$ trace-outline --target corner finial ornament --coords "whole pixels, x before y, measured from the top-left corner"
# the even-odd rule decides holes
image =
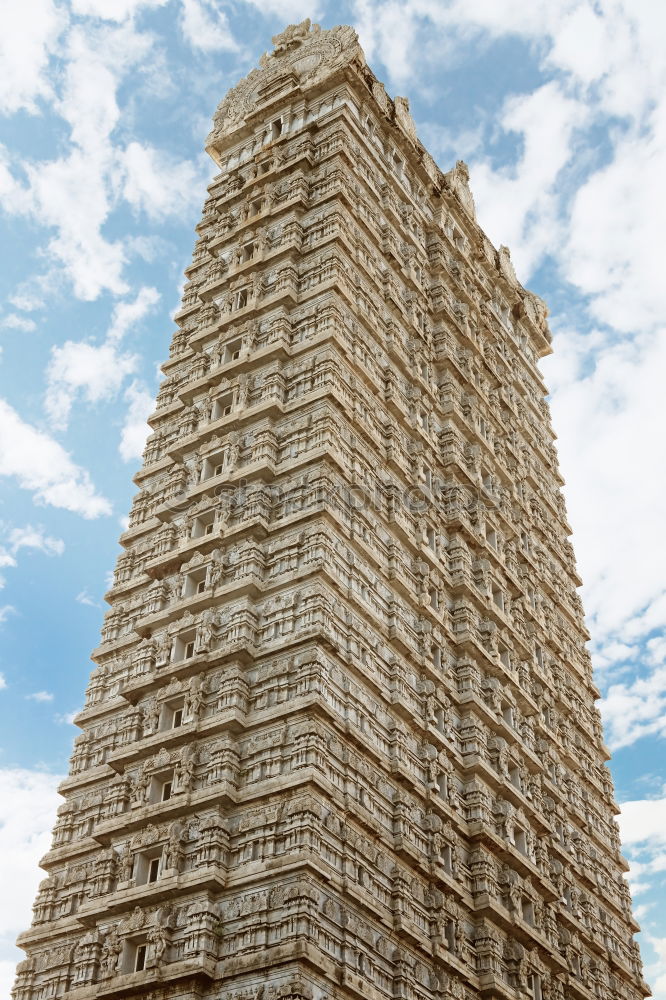
[[[289,25],[280,33],[272,37],[272,42],[274,46],[274,56],[279,56],[297,47],[309,36],[311,27],[311,18],[307,18],[296,25]],[[316,34],[320,32],[321,28],[317,23],[312,26],[312,34]]]
[[[394,100],[395,116],[398,123],[411,142],[415,144],[418,140],[415,124],[410,112],[409,103],[408,98],[397,96]]]

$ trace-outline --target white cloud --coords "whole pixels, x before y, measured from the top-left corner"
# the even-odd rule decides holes
[[[407,82],[417,73],[417,66],[414,60],[415,42],[418,20],[422,15],[421,4],[379,0],[356,0],[354,23],[367,59],[370,64],[380,59],[387,69],[392,80],[399,84]]]
[[[599,320],[619,330],[628,332],[652,327],[663,320],[666,313],[666,286],[658,250],[666,222],[666,203],[663,197],[663,179],[666,174],[666,98],[654,111],[647,122],[648,132],[631,133],[617,143],[614,158],[608,166],[592,175],[576,194],[570,222],[570,236],[563,255],[564,274],[572,283],[593,296],[592,310]]]
[[[8,605],[0,606],[0,625],[4,624],[8,619],[10,617],[16,613],[16,609],[11,605],[7,604]]]
[[[453,24],[485,30],[494,36],[502,36],[508,34],[519,34],[526,37],[537,36],[554,30],[565,14],[578,6],[580,0],[535,0],[527,6],[519,0],[455,0],[445,9],[438,11],[439,5],[436,0],[422,4],[433,18],[443,24]]]
[[[10,329],[20,330],[26,332],[33,332],[36,328],[36,323],[31,319],[14,314],[8,314],[0,319],[0,326]]]
[[[163,219],[171,215],[181,219],[190,211],[194,203],[199,204],[207,176],[213,172],[206,162],[206,173],[197,171],[195,163],[190,160],[175,161],[154,147],[132,141],[118,156],[124,172],[123,196],[134,209],[144,211],[151,219]]]
[[[128,287],[122,275],[127,260],[121,241],[108,241],[100,231],[107,218],[110,208],[106,187],[104,166],[78,150],[73,150],[67,158],[28,167],[27,171],[30,182],[31,212],[44,225],[56,229],[57,233],[48,243],[47,253],[62,265],[77,297],[86,301],[94,301],[104,290],[119,295],[124,294]]]
[[[32,491],[36,502],[66,509],[88,518],[94,518],[111,512],[111,503],[97,493],[87,471],[76,465],[62,446],[47,434],[23,421],[17,412],[5,401],[0,399],[0,475],[15,477],[20,487]]]
[[[663,371],[666,365],[666,336],[659,332],[611,342],[604,335],[579,335],[566,329],[556,336],[554,355],[542,365],[551,388],[554,423],[558,431],[558,447],[565,474],[577,487],[566,491],[569,513],[575,532],[574,540],[585,580],[585,603],[596,632],[625,641],[635,639],[635,632],[626,630],[628,621],[640,615],[664,592],[663,566],[666,556],[666,536],[661,529],[663,498],[666,487],[666,441],[661,430],[664,423]],[[648,626],[655,627],[660,621],[653,620]]]
[[[110,136],[121,116],[117,101],[117,87],[122,69],[134,63],[134,55],[145,55],[149,45],[148,39],[129,28],[104,28],[96,31],[81,27],[70,30],[67,41],[67,60],[63,91],[57,107],[58,113],[69,124],[71,142],[92,157],[104,152],[103,144]],[[122,52],[118,46],[123,42],[129,46],[128,52]],[[113,62],[114,56],[121,60],[117,66]]]
[[[67,428],[71,407],[79,393],[88,404],[95,404],[113,398],[118,392],[125,378],[136,370],[139,360],[137,354],[119,354],[112,344],[106,343],[96,346],[82,342],[67,341],[62,347],[53,347],[48,370],[48,385],[45,401],[46,411],[56,429],[61,430]]]
[[[9,997],[14,978],[16,965],[25,955],[14,946],[15,935],[29,927],[31,920],[31,909],[39,882],[46,876],[38,867],[39,860],[49,849],[58,806],[62,800],[56,791],[60,777],[39,771],[23,769],[0,769],[0,856],[3,862],[3,891],[0,895],[0,994]]]
[[[666,625],[666,603],[663,568],[666,558],[666,537],[661,529],[666,476],[666,443],[661,429],[666,423],[661,375],[666,365],[666,338],[662,331],[614,340],[600,333],[584,336],[565,331],[556,337],[554,355],[544,366],[547,380],[553,387],[552,406],[562,467],[573,488],[566,490],[576,549],[585,582],[584,596],[591,632],[600,651],[594,662],[603,669],[607,689],[601,707],[611,750],[631,745],[643,737],[666,735],[666,649],[656,644],[652,633]],[[632,662],[641,664],[638,678]],[[628,676],[617,676],[618,668],[626,673],[629,664]]]
[[[79,15],[90,16],[112,21],[119,22],[133,16],[143,8],[156,8],[164,5],[169,0],[71,0],[71,7],[73,12]]]
[[[547,252],[560,241],[562,224],[559,218],[559,195],[557,184],[561,172],[573,155],[572,136],[585,123],[586,113],[582,104],[567,97],[558,83],[550,82],[527,95],[508,99],[499,119],[505,133],[518,133],[522,138],[522,156],[514,166],[495,169],[488,160],[474,161],[470,166],[472,186],[481,225],[495,243],[509,245],[518,272],[524,276],[529,275]]]
[[[52,91],[47,75],[49,56],[54,50],[60,34],[66,23],[65,10],[50,0],[31,0],[31,3],[8,3],[3,6],[2,30],[0,34],[0,63],[2,70],[0,77],[0,112],[7,114],[23,109],[36,114],[38,98],[51,98]]]
[[[627,801],[621,804],[621,812],[618,818],[623,846],[628,847],[644,846],[648,844],[654,847],[666,847],[666,796],[658,798],[634,800]]]
[[[46,702],[50,702],[54,700],[54,694],[50,692],[44,690],[40,690],[32,693],[25,696],[26,700],[32,700],[41,703]]]
[[[13,528],[0,524],[0,531],[4,531],[6,541],[0,545],[0,568],[17,567],[16,555],[23,548],[38,550],[49,556],[62,555],[64,548],[64,543],[61,539],[57,539],[46,535],[41,527],[36,528],[28,525],[22,528]],[[5,583],[4,577],[0,577],[0,588],[4,587]]]
[[[645,736],[666,738],[666,664],[643,677],[634,678],[626,682],[610,684],[599,706],[602,714],[609,747],[614,751],[622,747],[629,746]]]
[[[52,278],[46,275],[32,277],[21,284],[13,294],[9,296],[9,302],[16,308],[26,312],[41,310],[45,307],[45,298],[47,293],[54,290]]]
[[[260,11],[264,16],[268,15],[281,18],[285,23],[300,21],[308,17],[313,20],[321,16],[321,5],[316,2],[308,2],[308,0],[245,0],[246,3]]]
[[[666,868],[666,798],[663,794],[658,798],[628,801],[621,805],[621,813],[618,818],[623,847],[630,860],[629,882],[633,897],[650,892],[650,896],[641,906],[634,906],[634,916],[641,922],[643,929],[641,944],[645,978],[651,984],[653,997],[657,1000],[666,1000],[666,938],[658,936],[663,929],[659,911],[654,908],[663,898]]]
[[[113,342],[117,342],[124,337],[131,328],[142,320],[159,300],[160,296],[156,289],[144,286],[139,291],[133,301],[125,301],[119,302],[114,306],[111,323],[108,333],[108,339]]]
[[[182,0],[181,25],[184,36],[192,47],[206,51],[226,51],[233,52],[238,51],[238,45],[233,36],[225,13],[214,0]]]
[[[132,99],[143,88],[155,100],[156,84],[162,91],[172,85],[157,35],[137,28],[133,15],[149,7],[162,6],[166,0],[77,0],[72,11],[89,19],[70,21],[57,51],[62,63],[57,74],[49,74],[54,86],[49,91],[50,110],[56,113],[69,130],[69,141],[61,154],[53,158],[22,158],[0,149],[0,200],[7,213],[31,218],[44,231],[38,251],[48,261],[46,274],[35,274],[13,299],[18,308],[28,309],[43,306],[43,285],[70,283],[77,298],[91,302],[107,291],[119,297],[129,291],[124,271],[136,249],[135,234],[111,234],[107,225],[112,214],[126,203],[157,221],[175,215],[181,219],[199,199],[209,171],[189,160],[179,160],[136,140],[124,141],[116,133],[120,125],[131,121],[132,109],[120,87],[129,73],[133,75]],[[236,51],[224,11],[208,0],[187,0],[181,12],[186,36],[200,48]],[[69,366],[95,363],[89,356],[66,359]],[[22,5],[28,18],[31,6]]]
[[[663,571],[666,560],[666,536],[662,529],[663,497],[666,490],[666,444],[662,430],[666,423],[662,384],[666,361],[666,335],[661,330],[628,337],[613,338],[599,332],[583,336],[566,330],[556,336],[554,356],[543,365],[547,380],[553,388],[552,407],[563,471],[571,486],[566,488],[569,517],[574,529],[574,542],[585,585],[583,596],[597,652],[594,665],[603,669],[603,682],[607,689],[601,705],[609,745],[614,751],[647,736],[666,736],[666,649],[658,645],[653,633],[666,625],[666,594]]]
[[[137,294],[135,300],[118,303],[114,309],[111,324],[105,341],[100,345],[69,341],[53,348],[47,372],[46,410],[54,426],[60,430],[67,428],[71,408],[79,395],[86,403],[93,404],[112,399],[117,395],[125,379],[136,370],[139,360],[137,354],[121,353],[118,348],[119,342],[132,326],[138,324],[159,300],[159,295],[155,289],[144,287]]]
[[[63,156],[49,161],[33,161],[20,164],[27,179],[27,185],[21,185],[9,171],[7,165],[0,169],[0,196],[7,212],[32,216],[38,224],[55,231],[46,248],[51,271],[59,266],[73,286],[76,296],[84,300],[95,300],[104,290],[122,296],[128,289],[122,273],[129,257],[122,239],[111,239],[103,233],[103,228],[118,200],[123,170],[112,136],[122,117],[116,92],[128,71],[150,67],[156,39],[150,33],[137,31],[131,19],[119,25],[104,24],[80,25],[70,28],[62,48],[64,63],[59,95],[53,99],[53,108],[70,128],[70,143]]]
[[[8,536],[9,548],[14,556],[21,548],[35,549],[51,556],[55,555],[60,556],[64,551],[65,546],[63,540],[46,535],[43,528],[27,525],[21,528],[14,528],[9,531]]]
[[[57,112],[70,127],[70,148],[66,155],[59,159],[26,165],[28,209],[41,224],[55,229],[56,233],[48,245],[49,254],[64,267],[78,297],[87,300],[95,299],[104,289],[122,295],[127,289],[122,273],[126,258],[122,242],[105,238],[101,231],[113,205],[112,177],[114,158],[110,137],[121,116],[115,94],[124,74],[147,56],[153,43],[151,36],[137,31],[129,21],[120,27],[73,27],[67,35],[62,93],[56,105]]]
[[[77,595],[75,599],[78,603],[92,607],[99,608],[100,604],[93,599],[88,593],[85,589]]]
[[[70,712],[66,713],[56,713],[54,716],[54,721],[59,725],[73,725],[75,717],[76,717],[82,709],[78,708]]]
[[[419,136],[426,147],[440,165],[445,170],[458,159],[468,159],[476,154],[482,146],[484,137],[481,123],[476,123],[473,127],[461,132],[453,129],[438,122],[427,121],[417,123]]]
[[[151,430],[146,422],[148,417],[153,411],[155,407],[154,397],[141,382],[133,382],[125,392],[125,399],[129,404],[122,429],[119,447],[119,453],[125,462],[141,458],[144,450],[146,439]]]
[[[28,204],[27,193],[12,173],[11,155],[5,146],[0,144],[0,203],[7,212],[14,213],[27,210]]]
[[[605,19],[586,4],[581,4],[565,14],[556,30],[552,49],[546,60],[555,67],[569,71],[584,83],[589,84],[603,76],[608,67],[608,42]]]
[[[3,690],[7,688],[7,682],[3,674],[1,672],[0,675],[0,690]]]
[[[656,961],[652,963],[646,968],[646,972],[649,977],[652,990],[652,994],[653,1000],[666,1000],[666,937],[658,937],[647,933],[646,937],[649,944],[656,955]]]

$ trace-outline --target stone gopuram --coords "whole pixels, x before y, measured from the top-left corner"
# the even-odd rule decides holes
[[[144,998],[153,1000],[641,1000],[645,993],[603,741],[549,412],[536,362],[551,350],[545,305],[518,283],[506,248],[495,249],[477,224],[464,163],[444,174],[419,142],[406,98],[391,99],[368,67],[351,27],[323,30],[307,21],[273,38],[275,49],[221,102],[207,148],[220,170],[209,188],[133,502],[75,745],[31,926],[19,939],[28,956],[19,966],[13,1000]]]

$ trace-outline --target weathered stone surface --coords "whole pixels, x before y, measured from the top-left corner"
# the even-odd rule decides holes
[[[209,189],[141,471],[87,696],[30,930],[20,938],[28,956],[19,968],[13,1000],[113,998],[243,1000],[338,998],[636,1000],[645,995],[594,688],[545,391],[535,363],[550,350],[545,304],[518,284],[506,247],[494,248],[478,227],[464,163],[443,174],[419,142],[406,99],[391,100],[368,68],[351,27],[322,30],[305,22],[274,38],[275,49],[219,106],[208,147],[221,170]]]

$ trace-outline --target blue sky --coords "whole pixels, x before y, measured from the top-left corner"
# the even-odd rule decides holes
[[[666,606],[663,496],[666,483],[663,234],[666,224],[666,7],[647,0],[428,0],[356,0],[335,4],[317,0],[24,0],[0,14],[0,223],[3,227],[0,314],[0,571],[4,585],[0,593],[0,863],[8,890],[0,901],[0,986],[7,995],[15,958],[12,939],[29,921],[38,857],[47,848],[56,805],[55,777],[64,773],[75,731],[68,720],[80,705],[125,515],[163,360],[211,168],[202,150],[211,115],[227,89],[251,68],[283,25],[310,15],[324,25],[354,23],[371,65],[393,95],[408,95],[421,138],[445,170],[461,157],[468,162],[480,222],[496,245],[508,244],[520,279],[549,302],[556,354],[544,361],[579,566],[618,798],[649,982],[658,998],[666,999],[666,916],[661,905],[666,881]]]

